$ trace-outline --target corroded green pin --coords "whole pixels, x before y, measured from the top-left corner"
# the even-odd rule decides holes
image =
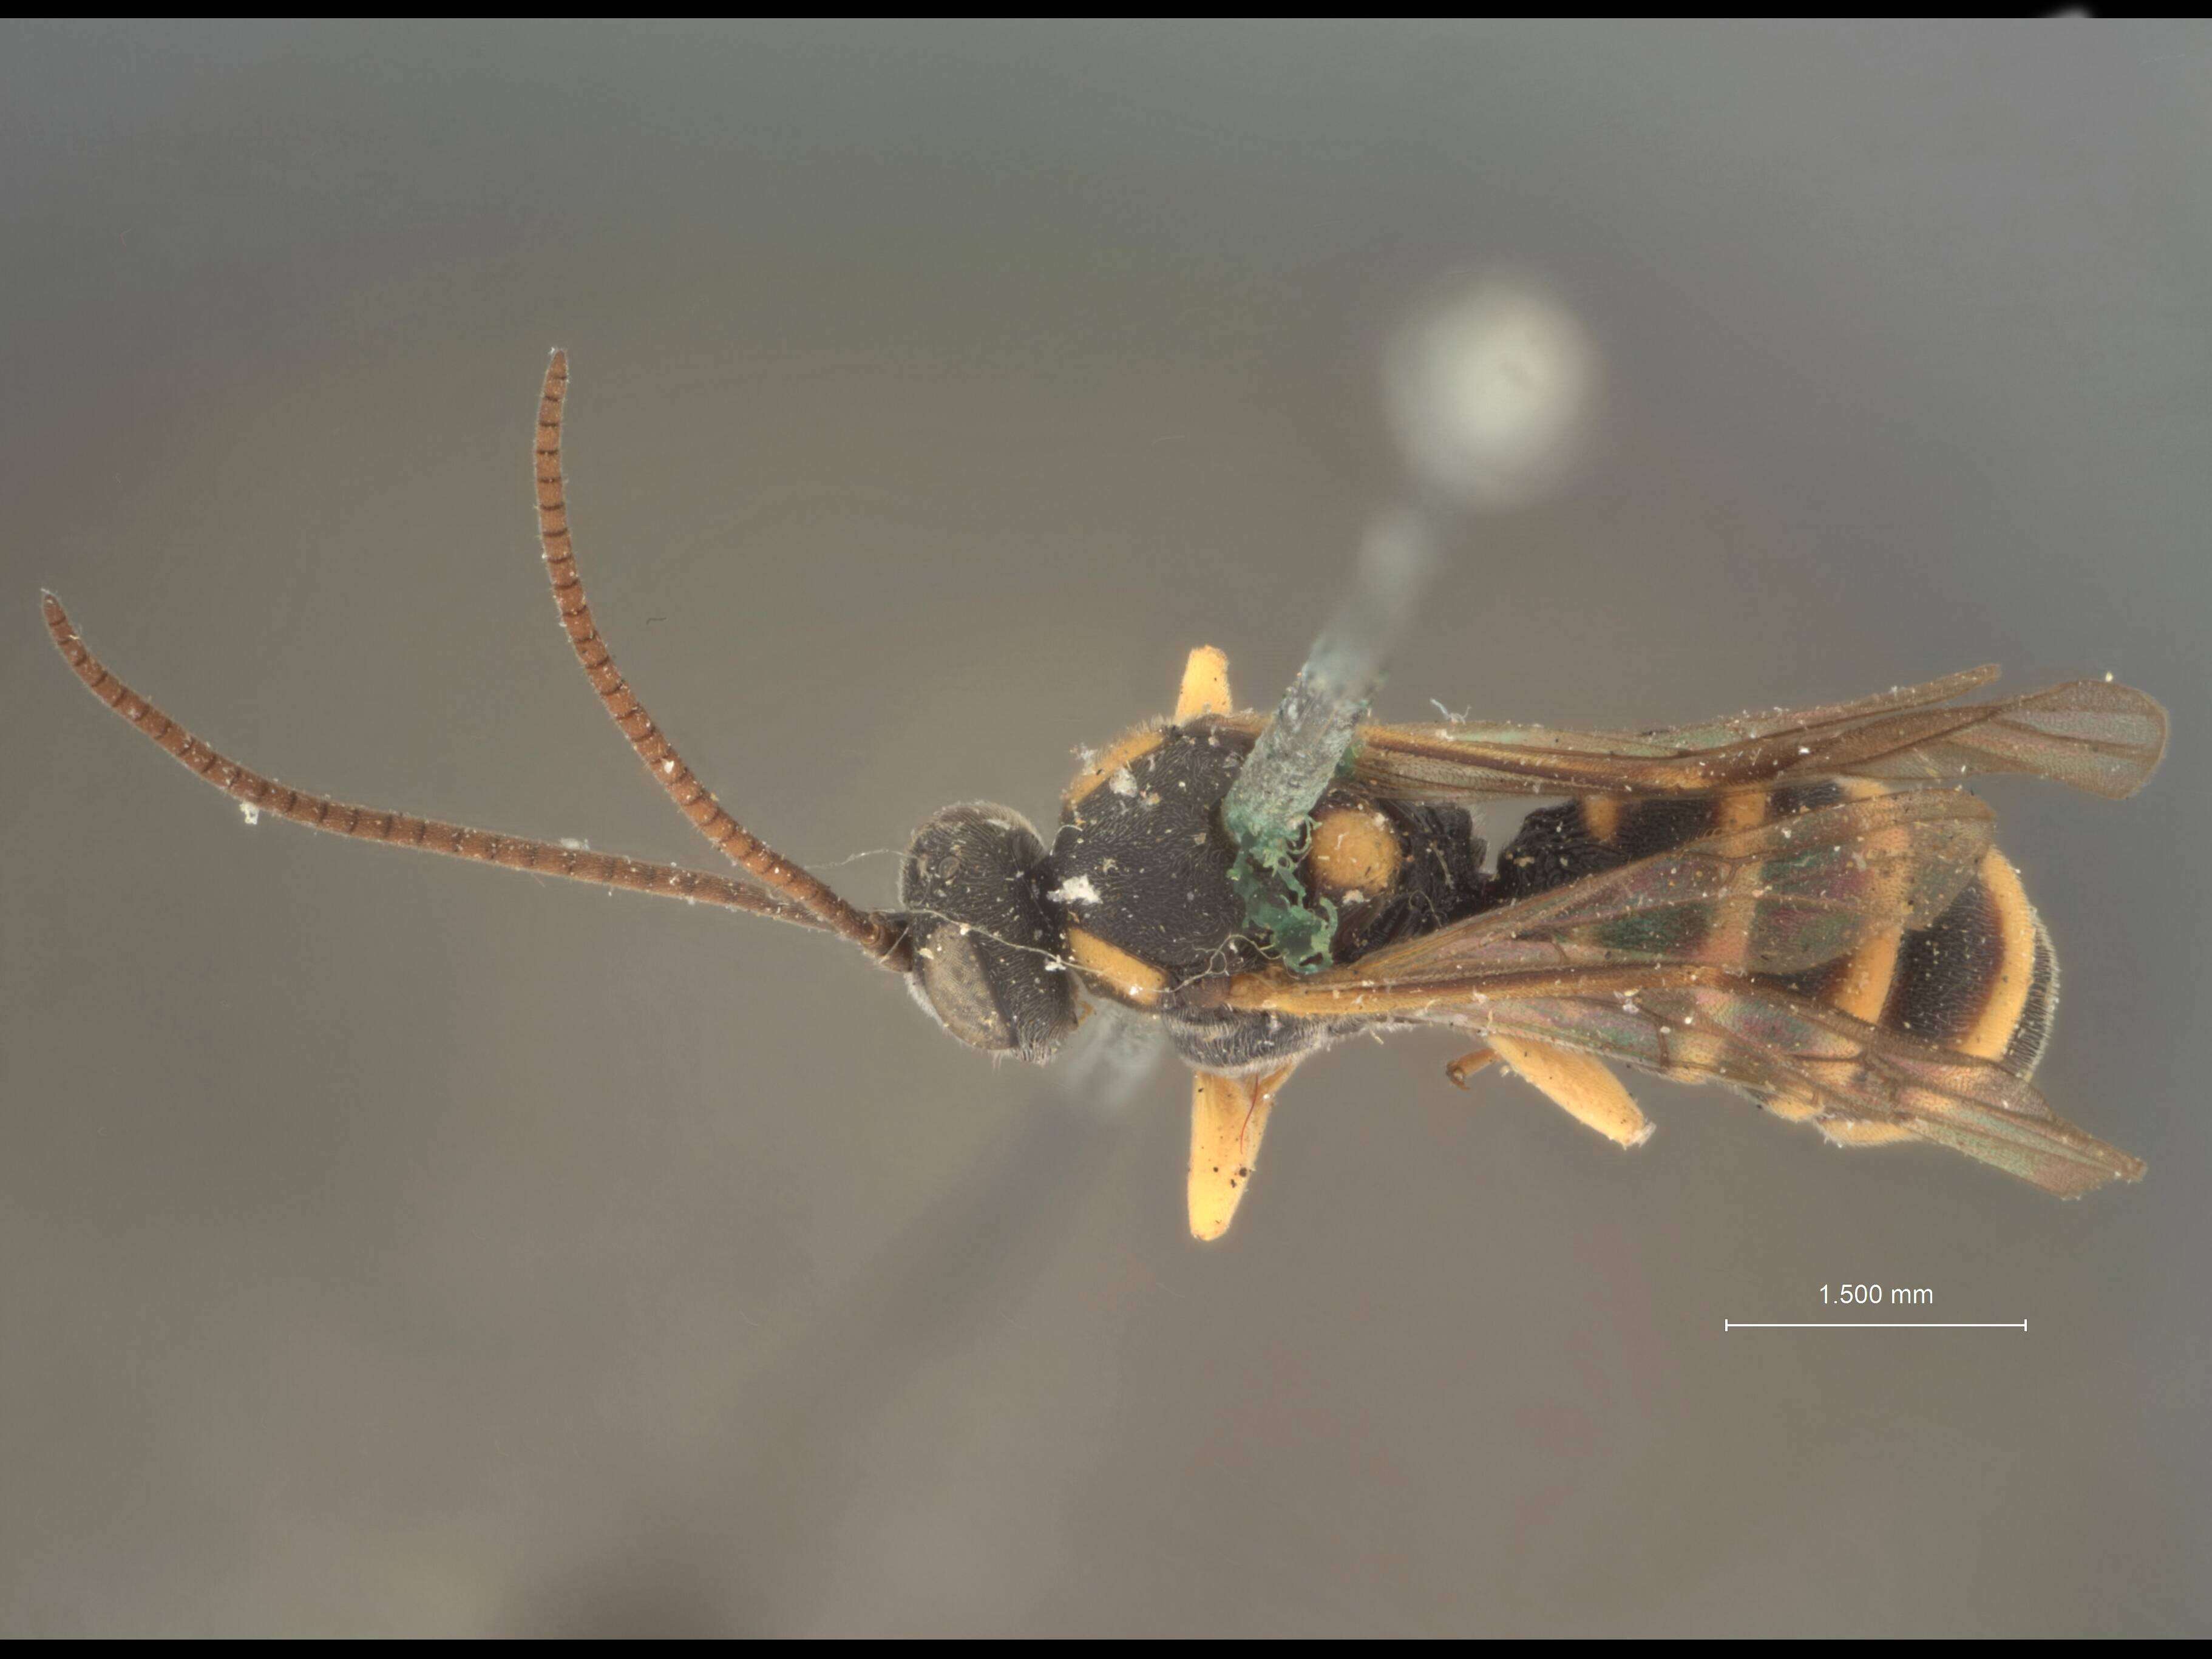
[[[1430,520],[1417,508],[1398,508],[1375,520],[1355,562],[1352,588],[1318,638],[1222,804],[1223,824],[1237,850],[1228,877],[1243,907],[1245,924],[1295,973],[1314,973],[1328,964],[1337,917],[1331,901],[1310,899],[1297,870],[1312,834],[1312,809],[1352,758],[1358,727],[1380,682],[1389,651],[1410,620],[1437,562]]]

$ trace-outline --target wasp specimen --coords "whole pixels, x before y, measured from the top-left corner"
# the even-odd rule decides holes
[[[1465,1031],[1478,1045],[1447,1069],[1455,1083],[1500,1060],[1585,1125],[1623,1146],[1641,1144],[1651,1126],[1607,1064],[1729,1088],[1844,1146],[1932,1141],[2068,1197],[2145,1166],[2057,1116],[2030,1084],[2057,1006],[2056,956],[2014,868],[1994,846],[1992,812],[1960,781],[1985,773],[2031,774],[2116,799],[2139,789],[2163,753],[2166,714],[2150,697],[2109,681],[2081,681],[1996,701],[1959,702],[1996,677],[1987,667],[1856,702],[1625,734],[1498,726],[1358,723],[1363,691],[1320,712],[1339,729],[1312,788],[1293,793],[1264,868],[1232,807],[1271,731],[1314,712],[1296,685],[1276,718],[1235,709],[1221,653],[1192,652],[1173,714],[1085,757],[1049,844],[1018,811],[983,803],[949,806],[920,826],[902,858],[897,908],[862,910],[744,828],[693,774],[618,670],[592,617],[574,559],[560,458],[568,365],[556,350],[544,379],[535,452],[542,556],[562,626],[594,690],[653,779],[735,870],[714,873],[348,805],[289,787],[221,756],[96,661],[52,594],[43,613],[58,651],[100,700],[242,806],[341,835],[562,878],[721,905],[839,936],[906,981],[916,1000],[954,1037],[988,1054],[1044,1062],[1100,1004],[1151,1021],[1194,1073],[1188,1197],[1193,1233],[1218,1237],[1240,1204],[1277,1093],[1303,1060],[1352,1036],[1440,1024]],[[1481,803],[1545,799],[1492,860],[1475,828]]]

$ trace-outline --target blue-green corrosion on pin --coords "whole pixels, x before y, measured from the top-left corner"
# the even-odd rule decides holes
[[[1313,834],[1312,809],[1352,761],[1358,726],[1379,684],[1389,648],[1408,620],[1435,561],[1426,522],[1413,511],[1387,514],[1373,526],[1360,551],[1352,591],[1316,641],[1222,803],[1222,823],[1237,851],[1227,878],[1243,907],[1243,922],[1294,974],[1312,974],[1329,965],[1338,916],[1333,902],[1310,898],[1297,870]]]

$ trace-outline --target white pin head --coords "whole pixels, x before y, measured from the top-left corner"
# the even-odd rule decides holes
[[[1490,276],[1455,287],[1419,308],[1394,339],[1385,359],[1389,416],[1407,465],[1421,489],[1464,508],[1480,510],[1523,506],[1553,491],[1576,459],[1594,401],[1598,368],[1595,349],[1574,314],[1546,289],[1528,282]]]

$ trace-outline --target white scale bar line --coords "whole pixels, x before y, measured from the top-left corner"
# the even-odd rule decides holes
[[[1857,1328],[1989,1328],[2027,1331],[2027,1321],[1999,1322],[1758,1322],[1723,1321],[1724,1332],[1738,1329]]]

